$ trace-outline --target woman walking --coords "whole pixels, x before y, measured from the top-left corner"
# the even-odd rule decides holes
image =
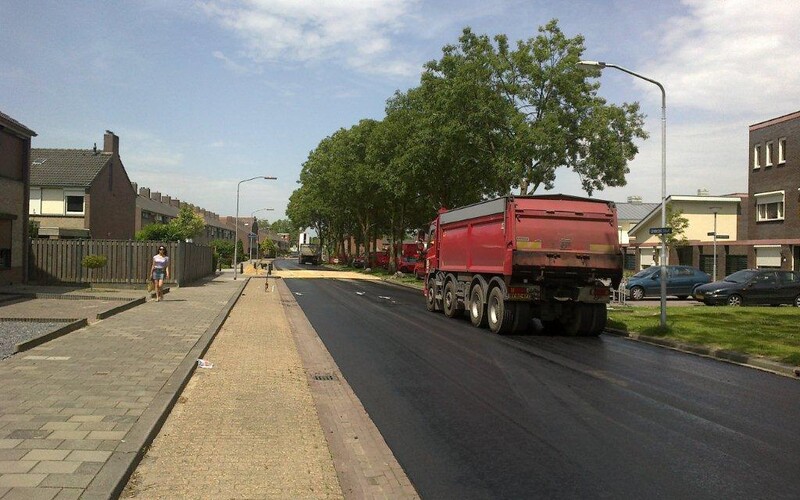
[[[154,284],[156,295],[156,301],[161,301],[163,297],[162,287],[165,278],[169,279],[170,275],[169,264],[170,259],[167,255],[167,249],[163,246],[159,246],[157,254],[153,256],[151,268],[150,272],[150,276]]]

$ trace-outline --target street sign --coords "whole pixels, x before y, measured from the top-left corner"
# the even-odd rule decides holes
[[[652,235],[660,235],[671,234],[672,232],[672,228],[670,227],[655,227],[649,229],[649,233]]]
[[[725,234],[717,234],[716,237],[716,239],[729,239],[730,236]]]
[[[711,231],[713,232],[709,232],[708,231],[707,236],[714,236],[715,234],[715,232]]]

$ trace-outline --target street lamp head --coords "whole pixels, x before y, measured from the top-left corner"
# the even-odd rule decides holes
[[[606,63],[604,62],[587,60],[583,60],[576,63],[579,68],[588,70],[595,69],[602,69],[606,67]]]
[[[268,180],[277,180],[277,177],[271,176],[263,176],[263,179]]]
[[[721,207],[715,206],[711,206],[713,207],[709,207],[709,210],[716,214],[719,212],[720,208]]]

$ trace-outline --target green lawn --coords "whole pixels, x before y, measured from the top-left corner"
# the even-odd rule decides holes
[[[670,338],[680,341],[740,352],[752,355],[760,355],[791,364],[800,365],[800,308],[788,307],[733,307],[719,306],[675,307],[667,309],[667,332],[660,329],[660,309],[647,307],[615,307],[609,310],[609,327],[628,332],[635,332],[643,335]]]

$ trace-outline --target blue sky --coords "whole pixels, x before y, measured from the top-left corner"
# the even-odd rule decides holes
[[[78,1],[0,0],[0,110],[38,132],[32,147],[87,148],[101,144],[106,128],[119,135],[122,160],[132,181],[224,215],[234,214],[237,181],[259,175],[278,176],[278,181],[254,181],[241,185],[240,215],[268,207],[276,210],[259,214],[272,220],[281,217],[308,153],[325,137],[364,118],[382,118],[387,97],[418,84],[422,64],[441,55],[441,46],[455,42],[465,25],[482,34],[506,33],[512,41],[534,37],[538,27],[555,17],[567,36],[585,36],[585,58],[618,64],[663,83],[667,93],[667,194],[695,194],[699,187],[716,194],[747,191],[748,125],[800,109],[800,41],[795,25],[800,16],[800,3],[795,0],[576,1],[498,0],[439,1],[407,0],[184,0]],[[640,144],[640,155],[631,163],[627,186],[598,192],[596,196],[621,202],[634,194],[654,203],[661,198],[660,92],[655,86],[608,68],[601,78],[601,94],[611,102],[640,101],[651,137]],[[561,170],[554,192],[582,194],[576,176]]]

